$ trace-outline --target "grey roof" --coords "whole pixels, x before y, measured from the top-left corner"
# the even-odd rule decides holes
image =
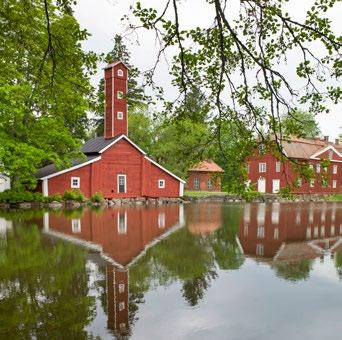
[[[92,154],[99,153],[102,149],[106,147],[114,141],[121,137],[121,133],[120,135],[116,136],[115,137],[110,139],[106,139],[102,136],[100,137],[96,137],[89,140],[84,144],[81,150],[84,154]]]
[[[39,169],[35,174],[35,177],[39,179],[50,175],[60,171],[65,170],[63,169],[57,169],[55,165],[56,164],[51,164]],[[84,159],[75,159],[71,161],[71,165],[65,169],[67,169],[72,167],[89,161],[99,156],[97,155],[91,155],[93,156],[88,156]]]

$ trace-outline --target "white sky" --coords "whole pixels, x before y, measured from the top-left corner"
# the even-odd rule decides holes
[[[85,49],[94,51],[98,53],[106,53],[113,48],[113,38],[116,33],[122,34],[127,32],[125,27],[121,19],[124,15],[130,13],[130,6],[137,2],[134,0],[79,0],[75,8],[75,15],[80,23],[81,27],[87,29],[91,36],[84,45]],[[151,32],[145,30],[140,32],[139,36],[130,35],[126,42],[131,52],[132,64],[136,66],[142,71],[149,69],[155,63],[156,53],[156,46],[154,36]],[[208,18],[211,19],[212,15],[208,14],[209,7],[203,5],[205,1],[193,0],[182,1],[183,5],[181,19],[187,22],[189,26],[208,24]],[[330,105],[330,114],[318,114],[317,121],[319,122],[323,135],[329,135],[331,140],[337,138],[338,134],[342,132],[342,104],[338,105]],[[155,79],[158,84],[163,87],[166,97],[171,98],[175,98],[177,94],[177,90],[170,85],[171,79],[168,71],[168,67],[166,63],[162,63],[159,67]],[[311,1],[307,0],[303,1],[294,0],[290,0],[289,5],[289,12],[299,18],[304,13],[304,9]],[[337,34],[342,35],[342,23],[338,13],[342,13],[342,3],[340,3],[336,9],[328,14],[332,21],[334,30]],[[166,0],[141,0],[142,4],[153,7],[160,7]],[[91,81],[96,85],[102,76],[102,69],[103,65],[98,65],[98,71]],[[231,0],[233,4],[231,10],[232,13],[237,7],[237,0]]]

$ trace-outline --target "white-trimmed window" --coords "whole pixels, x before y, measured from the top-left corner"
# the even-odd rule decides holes
[[[117,177],[117,192],[120,193],[126,193],[126,188],[127,184],[126,175],[122,174],[118,174]]]
[[[321,167],[320,163],[317,163],[316,166],[316,172],[319,173],[320,173],[321,169]]]
[[[117,223],[118,229],[118,233],[121,234],[126,234],[127,232],[127,213],[125,212],[118,212]]]
[[[266,163],[259,163],[259,172],[261,173],[265,173],[267,169]]]
[[[118,69],[117,71],[117,75],[121,77],[123,77],[124,74],[122,69]]]
[[[263,256],[264,254],[264,248],[263,244],[257,244],[256,249],[256,255]]]
[[[158,188],[160,189],[164,189],[165,187],[165,180],[163,179],[159,179],[158,182]]]
[[[118,288],[119,293],[124,293],[125,291],[125,284],[123,283],[119,283]]]
[[[212,190],[213,188],[213,183],[211,179],[208,179],[207,184],[207,186],[208,190]]]
[[[280,172],[281,170],[281,162],[277,161],[276,164],[276,172]]]
[[[72,233],[80,233],[81,231],[81,220],[79,219],[72,219],[71,221]]]
[[[123,99],[123,92],[121,91],[117,91],[117,99]]]
[[[118,120],[122,120],[123,118],[123,112],[119,111],[117,113],[117,118]]]
[[[198,178],[195,178],[194,181],[194,187],[195,189],[199,189],[200,187],[200,183]]]
[[[333,174],[337,174],[337,171],[338,167],[335,163],[333,166]]]
[[[123,311],[125,308],[125,303],[123,300],[121,303],[120,301],[118,307],[119,311]]]
[[[332,182],[332,186],[333,188],[337,188],[337,180],[333,180]]]
[[[71,188],[80,188],[80,177],[71,177]]]
[[[158,227],[160,228],[164,228],[165,226],[165,213],[159,213],[158,218]]]
[[[264,238],[265,236],[265,230],[264,226],[259,226],[257,229],[257,238]]]

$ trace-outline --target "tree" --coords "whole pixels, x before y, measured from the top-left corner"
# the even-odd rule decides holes
[[[232,3],[227,0],[202,0],[212,17],[207,20],[208,26],[189,27],[189,21],[182,21],[182,2],[176,0],[170,1],[165,0],[160,11],[153,8],[145,8],[138,0],[132,14],[140,21],[138,26],[130,25],[136,30],[140,27],[154,31],[160,46],[155,63],[160,61],[160,55],[169,49],[176,52],[172,61],[171,73],[174,84],[178,87],[181,99],[188,97],[190,87],[199,87],[206,96],[207,105],[215,104],[218,130],[222,121],[232,121],[245,124],[248,129],[266,141],[268,136],[275,135],[279,151],[283,150],[280,144],[281,133],[280,126],[281,115],[289,116],[294,108],[303,105],[314,114],[328,111],[326,104],[330,101],[336,103],[341,100],[342,92],[338,84],[338,80],[342,74],[341,51],[342,41],[334,32],[328,14],[329,10],[338,10],[339,2],[335,0],[317,0],[309,7],[303,20],[298,20],[288,13],[286,0],[261,1],[249,0],[240,1],[240,10],[235,17],[230,10]],[[298,56],[300,60],[286,64],[290,54]],[[151,71],[152,78],[155,65]],[[221,134],[215,134],[219,139]],[[297,77],[290,77],[294,73]]]
[[[294,135],[299,137],[310,138],[315,138],[319,137],[322,133],[318,124],[315,119],[315,116],[309,112],[302,111],[296,110],[282,120],[282,128],[283,134],[290,136],[290,135]]]
[[[127,47],[124,43],[121,36],[117,34],[114,38],[114,45],[112,50],[104,57],[105,62],[110,63],[114,61],[122,61],[127,66],[129,70],[127,99],[129,114],[133,111],[136,112],[137,107],[144,109],[147,103],[148,97],[145,96],[143,88],[138,85],[138,77],[140,76],[140,72],[137,67],[133,66],[130,61],[130,53]],[[103,135],[104,127],[104,107],[105,103],[104,82],[104,78],[102,78],[99,84],[96,97],[96,101],[94,109],[94,113],[97,118],[94,120],[95,130],[96,135]]]
[[[53,161],[59,166],[67,164],[78,154],[80,139],[85,137],[88,120],[86,114],[91,104],[91,95],[92,89],[89,79],[95,68],[96,57],[92,52],[86,53],[81,48],[81,43],[88,37],[88,33],[80,28],[78,23],[71,13],[70,1],[56,2],[51,0],[29,1],[20,0],[15,1],[0,0],[0,29],[2,33],[0,37],[0,157],[1,163],[0,172],[5,172],[11,177],[13,186],[17,187],[23,184],[35,185],[34,173],[37,168]]]

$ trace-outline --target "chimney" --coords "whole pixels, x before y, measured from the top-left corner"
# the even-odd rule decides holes
[[[329,136],[324,136],[324,140],[325,142],[329,142]]]
[[[335,139],[335,144],[338,145],[340,144],[340,139],[338,138]]]
[[[125,64],[119,61],[115,61],[104,68],[105,78],[105,101],[104,124],[104,138],[109,139],[121,134],[128,135],[127,99],[126,101],[127,89],[128,69]]]

